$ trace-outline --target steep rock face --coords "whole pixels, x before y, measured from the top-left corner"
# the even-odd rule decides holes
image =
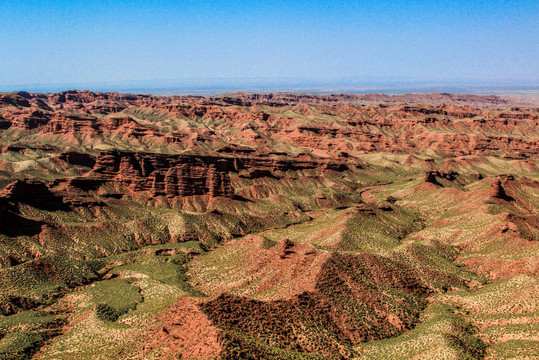
[[[53,107],[61,109],[82,112],[88,111],[103,114],[114,112],[119,112],[149,97],[150,96],[112,93],[96,93],[86,90],[82,91],[70,90],[50,95],[50,96],[44,100]]]
[[[177,132],[165,133],[157,129],[146,126],[140,124],[131,117],[126,115],[115,115],[105,118],[99,118],[92,115],[78,113],[72,114],[60,113],[54,115],[50,121],[43,128],[40,134],[47,135],[51,135],[62,136],[69,139],[75,137],[86,139],[98,136],[119,136],[123,140],[138,140],[142,139],[154,141],[165,144],[172,144],[177,143],[184,139],[187,135]]]
[[[16,93],[6,94],[1,94],[0,97],[0,103],[7,105],[10,105],[18,107],[30,107],[30,103],[28,99],[27,93],[21,92]]]
[[[104,182],[104,181],[97,179],[81,177],[70,178],[58,179],[51,181],[48,185],[55,195],[61,197],[64,204],[74,206],[87,206],[85,207],[104,205],[101,201],[95,198],[95,193]]]
[[[243,170],[248,170],[261,176],[264,174],[272,176],[276,173],[312,169],[316,169],[320,171],[344,171],[349,168],[346,164],[329,161],[313,161],[284,158],[254,157],[228,157],[193,155],[174,155],[147,153],[102,152],[97,158],[93,169],[88,176],[119,183],[128,188],[131,194],[145,194],[149,196],[165,196],[171,198],[195,195],[234,197],[234,191],[231,184],[229,173],[237,173]]]
[[[429,183],[438,184],[436,177],[438,177],[446,179],[451,181],[454,180],[458,173],[454,171],[427,171],[425,174],[423,182]]]
[[[76,133],[81,134],[85,133],[90,134],[94,133],[98,128],[96,121],[96,117],[84,114],[56,114],[47,125],[43,129],[43,133],[60,134],[72,134]]]
[[[494,198],[503,199],[507,197],[500,178],[497,178],[490,186],[488,191],[490,196]]]
[[[11,116],[11,125],[12,127],[24,130],[30,130],[35,129],[48,123],[51,117],[51,114],[43,112],[39,110],[35,110],[30,112],[26,111],[14,112],[10,114]]]
[[[233,197],[234,193],[227,172],[233,170],[232,161],[224,161],[216,157],[205,156],[171,155],[143,153],[130,153],[110,152],[100,154],[97,158],[96,163],[91,175],[104,179],[115,181],[127,187],[132,194],[141,193],[151,196],[165,196],[171,198],[180,196],[203,195]]]
[[[437,183],[436,179],[436,175],[438,175],[438,173],[434,171],[430,171],[425,173],[425,176],[423,181],[426,183],[431,183],[435,184]]]

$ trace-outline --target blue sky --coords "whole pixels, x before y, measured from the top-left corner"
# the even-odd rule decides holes
[[[453,79],[520,80],[539,81],[539,1],[450,1],[270,1],[134,1],[75,0],[71,1],[0,1],[0,84],[46,84],[177,80],[199,78],[294,78],[317,79],[370,76],[389,78],[400,77],[423,80]]]

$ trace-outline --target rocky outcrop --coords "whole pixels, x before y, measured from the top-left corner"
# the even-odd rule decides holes
[[[495,180],[490,186],[488,190],[489,196],[493,198],[503,199],[507,199],[507,194],[506,194],[504,189],[500,178],[496,178]]]
[[[22,311],[31,309],[37,306],[37,302],[32,299],[24,297],[9,295],[0,295],[0,315],[5,316],[13,315]]]
[[[88,176],[117,182],[128,188],[131,193],[146,194],[150,196],[165,196],[171,198],[180,196],[202,195],[234,197],[234,193],[230,180],[229,173],[238,173],[243,170],[249,170],[247,177],[252,178],[268,176],[289,171],[311,170],[326,171],[344,171],[349,168],[346,164],[328,161],[313,161],[284,158],[279,159],[264,157],[229,157],[194,155],[174,155],[147,153],[103,152],[97,157],[95,167]]]
[[[131,194],[135,194],[151,196],[165,196],[170,198],[195,195],[202,195],[234,197],[234,192],[230,182],[229,172],[234,170],[232,158],[227,160],[209,156],[173,155],[142,153],[107,152],[101,154],[97,157],[95,166],[90,175],[105,180],[117,182],[126,187]]]
[[[439,184],[436,179],[437,177],[446,179],[447,180],[451,181],[455,180],[458,173],[454,171],[427,171],[425,174],[424,179],[423,181],[427,183]]]
[[[24,130],[30,130],[35,129],[44,125],[48,123],[52,115],[39,110],[35,110],[30,112],[16,112],[11,114],[11,125],[12,127]]]
[[[428,172],[426,172],[424,178],[423,182],[428,183],[438,184],[436,178],[437,175],[439,175],[438,172],[430,171]]]
[[[31,105],[28,99],[28,93],[22,92],[14,92],[16,93],[4,94],[0,94],[0,104],[10,105],[13,106],[21,108],[22,107],[30,107]]]
[[[105,205],[104,203],[95,196],[98,195],[99,187],[105,183],[103,180],[85,177],[75,177],[69,178],[57,179],[49,183],[48,186],[56,196],[60,197],[65,205],[74,206],[81,206],[88,207]]]
[[[98,126],[95,116],[84,114],[56,114],[47,125],[43,129],[43,133],[60,134],[85,134],[83,133],[90,134],[94,133],[98,130]]]

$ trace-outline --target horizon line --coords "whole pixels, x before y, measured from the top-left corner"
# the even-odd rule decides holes
[[[396,94],[411,93],[461,93],[465,94],[476,93],[516,92],[539,91],[539,81],[519,79],[499,79],[495,80],[483,79],[416,79],[407,77],[369,76],[352,76],[337,78],[303,78],[299,77],[263,78],[199,78],[155,80],[134,80],[94,82],[50,83],[0,85],[0,92],[6,92],[23,91],[37,93],[53,93],[72,90],[87,90],[95,92],[111,92],[162,95],[214,95],[238,92],[259,93],[286,92],[324,94],[340,93],[355,94],[380,93]]]

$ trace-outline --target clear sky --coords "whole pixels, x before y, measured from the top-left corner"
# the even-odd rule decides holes
[[[54,1],[0,0],[0,84],[44,84],[114,82],[200,78],[302,78],[315,79],[364,76],[403,77],[418,79],[436,79],[539,80],[539,0],[397,1],[271,1],[224,1],[196,0],[191,1],[91,0]]]

